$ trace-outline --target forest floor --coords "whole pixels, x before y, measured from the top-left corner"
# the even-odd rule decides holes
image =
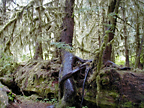
[[[44,100],[49,98],[44,97],[42,96],[46,96],[47,92],[44,91],[48,91],[51,94],[56,95],[55,98],[58,96],[57,93],[58,89],[57,85],[58,81],[58,73],[60,69],[60,65],[59,61],[55,60],[52,61],[45,61],[38,63],[39,62],[34,62],[23,66],[14,73],[14,77],[16,82],[24,91],[28,90],[29,94],[30,95],[24,95],[26,94],[17,95],[16,93],[16,98],[21,102],[10,102],[7,108],[46,108],[51,105],[57,103],[57,100]],[[131,102],[133,106],[133,102],[134,103],[136,107],[144,104],[144,71],[138,69],[136,70],[119,70],[109,67],[101,70],[102,72],[100,76],[101,81],[100,79],[101,91],[100,98],[101,103],[105,105],[105,106],[112,105],[116,106],[119,105],[123,107],[124,108],[126,108],[122,106],[127,106],[127,105],[131,107]],[[85,86],[85,90],[84,95],[85,93],[83,105],[86,106],[91,106],[91,103],[94,103],[94,107],[96,104],[95,105],[96,94],[96,82],[94,82],[90,84],[87,83]],[[76,84],[79,88],[77,91],[81,100],[82,89],[83,79],[85,75],[85,71],[81,71],[77,73],[81,73],[79,77],[78,76],[79,74],[74,75],[73,78],[77,80]],[[37,97],[38,94],[40,94],[42,98]],[[101,100],[103,100],[106,102],[102,102]],[[21,82],[22,83],[20,85],[19,82]],[[23,84],[22,81],[23,81],[25,82]],[[118,101],[115,100],[117,99]]]
[[[22,103],[19,103],[15,102],[17,103],[12,103],[7,106],[7,108],[45,108],[50,105],[52,104],[41,102],[35,102],[31,100],[27,100],[23,101],[22,99]]]
[[[17,95],[17,99],[21,102],[9,102],[9,105],[5,108],[47,108],[47,107],[52,105],[56,102],[48,101],[50,102],[41,101],[33,99],[32,98],[31,100],[32,96],[29,96],[29,97]]]
[[[132,71],[117,71],[120,75],[121,79],[122,77],[121,87],[123,88],[119,88],[122,93],[123,97],[127,98],[131,102],[139,103],[140,105],[138,106],[142,105],[140,104],[144,105],[143,104],[142,102],[141,104],[138,101],[142,99],[143,100],[144,98],[142,97],[141,97],[144,93],[143,85],[144,79],[144,74],[140,72],[136,73]],[[21,103],[16,102],[10,103],[8,107],[6,108],[46,108],[51,105],[52,105],[57,102],[52,102],[52,101],[48,103],[48,101],[46,102],[38,100],[37,100],[31,96],[31,98],[29,97],[23,96],[19,96],[18,94],[17,99],[21,101]],[[131,108],[131,104],[130,103],[126,103],[126,105],[124,102],[123,107],[124,108],[126,108],[128,105],[128,108],[129,108],[129,105]],[[104,86],[109,86],[106,84],[104,84]],[[107,90],[110,88],[106,88]],[[124,98],[121,100],[125,100]],[[134,108],[138,107],[136,106],[137,107],[132,107]],[[114,102],[112,101],[111,101],[112,103]],[[115,82],[114,79],[113,81]],[[105,89],[104,87],[103,89]],[[105,95],[107,95],[106,93]]]

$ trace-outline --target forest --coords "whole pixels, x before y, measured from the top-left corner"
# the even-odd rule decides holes
[[[0,3],[0,108],[144,108],[144,0],[1,0]]]

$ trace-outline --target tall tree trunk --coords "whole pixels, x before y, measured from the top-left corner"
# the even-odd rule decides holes
[[[63,43],[70,45],[68,46],[72,46],[73,34],[74,26],[73,9],[74,4],[74,0],[66,0],[65,3],[65,11],[66,15],[63,20],[63,22],[62,29],[63,29],[61,33],[61,42],[65,42]],[[60,108],[65,108],[67,106],[71,106],[74,101],[73,99],[74,99],[76,94],[76,90],[74,82],[72,78],[68,78],[70,79],[67,79],[64,83],[63,87],[59,87],[64,89],[60,90],[60,98],[62,98],[59,105],[57,106]],[[69,52],[63,49],[61,51],[62,67],[60,74],[59,72],[59,77],[60,79],[65,75],[69,73],[71,71],[72,71],[73,64],[74,60],[73,58],[74,56]]]
[[[126,20],[125,13],[126,15],[125,10],[125,2],[123,2],[123,15],[124,25],[124,29],[122,30],[124,30],[125,44],[125,56],[126,60],[125,58],[126,62],[125,60],[125,66],[129,67],[129,56],[128,43],[128,38],[126,24]]]
[[[143,33],[142,37],[141,42],[139,45],[138,42],[137,42],[137,51],[139,52],[136,52],[135,66],[135,68],[139,68],[137,67],[142,68],[144,67],[142,65],[141,67],[140,61],[140,57],[142,50],[142,49],[144,42],[144,25],[143,27]],[[136,40],[139,41],[137,40],[141,38],[139,38]],[[142,23],[144,24],[144,22]],[[138,48],[138,46],[139,46],[139,47]]]
[[[108,8],[108,12],[109,20],[108,24],[112,26],[110,26],[106,27],[106,30],[109,31],[107,35],[108,35],[109,39],[108,40],[109,43],[114,37],[115,31],[117,19],[116,16],[113,16],[112,13],[118,14],[118,10],[119,6],[121,0],[112,0]],[[108,47],[107,45],[105,51],[104,49],[103,58],[103,62],[104,64],[107,60],[111,60],[112,49],[112,45],[110,44]]]
[[[138,55],[141,56],[139,55],[140,43],[140,34],[139,27],[140,25],[138,13],[137,12],[136,24],[137,22],[136,27],[136,33],[135,37],[136,47],[136,57],[135,62],[136,60],[135,64],[135,68],[138,68],[140,64],[140,57],[138,57]]]
[[[41,9],[43,9],[41,7],[42,6],[42,2],[43,0],[37,0],[36,3],[37,4],[38,8],[37,8],[37,11],[38,11],[38,16],[39,16],[39,24],[38,24],[38,29],[36,34],[36,45],[35,45],[35,54],[34,54],[34,60],[37,60],[37,59],[43,59],[42,42],[41,39],[39,39],[39,37],[42,38],[42,35],[41,35],[42,29],[41,26],[42,24],[41,23],[42,23],[42,19],[41,19]],[[39,35],[40,35],[40,36]]]
[[[103,38],[105,34],[105,28],[104,24],[106,23],[105,20],[105,9],[102,9],[102,20],[103,26],[102,26]]]
[[[2,0],[3,8],[3,14],[6,14],[6,0]]]
[[[55,45],[55,50],[53,56],[53,58],[59,58],[60,56],[60,52],[59,47],[58,49]],[[56,34],[58,33],[54,33],[54,36],[56,40],[54,41],[58,42],[62,41],[60,40],[60,36]],[[58,7],[59,3],[59,0],[58,0],[54,2],[54,6]],[[59,21],[55,22],[58,23],[59,23]],[[60,11],[60,10],[59,9],[59,11]]]

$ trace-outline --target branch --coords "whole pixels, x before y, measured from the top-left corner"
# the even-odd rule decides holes
[[[28,5],[32,5],[33,3],[34,2],[30,2],[30,3],[22,8],[22,10],[16,13],[16,17],[11,20],[5,25],[4,26],[0,31],[0,39],[1,37],[1,33],[2,35],[3,31],[7,29],[8,27],[9,26],[14,23],[16,23],[17,20],[20,19],[23,14],[24,10],[30,6]]]
[[[62,77],[62,79],[60,79],[59,84],[60,89],[61,88],[63,84],[64,81],[71,77],[72,77],[73,74],[78,72],[78,71],[83,69],[86,68],[87,65],[90,65],[90,62],[92,62],[92,60],[89,60],[85,62],[85,63],[81,65],[77,68],[67,74]]]
[[[124,22],[126,21],[117,15],[117,19],[118,18]],[[126,23],[126,24],[133,28],[134,30],[135,28],[127,22]]]

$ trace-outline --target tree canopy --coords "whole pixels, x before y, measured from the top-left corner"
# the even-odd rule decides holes
[[[100,0],[76,0],[75,3],[73,16],[75,20],[74,30],[73,45],[72,52],[77,55],[83,58],[93,58],[95,53],[100,47],[103,41],[103,38],[108,30],[106,29],[112,26],[112,25],[108,23],[109,18],[117,17],[117,23],[112,44],[113,47],[112,52],[113,61],[117,60],[121,55],[125,57],[126,56],[125,52],[126,48],[129,52],[129,57],[131,66],[134,65],[135,58],[139,55],[139,59],[142,64],[143,62],[143,44],[142,40],[143,32],[143,13],[144,15],[143,7],[144,3],[140,0],[137,1],[133,0],[127,0],[129,1],[121,0],[118,9],[118,13],[113,12],[111,13],[108,12],[108,8],[112,0],[108,1]],[[1,28],[0,32],[1,42],[1,46],[4,52],[11,54],[20,61],[25,57],[28,59],[33,58],[35,51],[36,43],[38,39],[41,43],[42,41],[42,46],[44,59],[50,59],[54,57],[55,49],[57,47],[59,48],[63,46],[64,43],[59,42],[62,23],[62,19],[66,14],[64,11],[64,1],[59,0],[55,1],[54,0],[50,1],[41,1],[41,5],[37,5],[37,1],[28,1],[24,4],[18,4],[18,1],[13,2],[8,0],[5,4],[6,12],[4,6],[4,2],[1,2]],[[125,47],[125,37],[127,37],[127,44]],[[138,50],[141,49],[141,51]]]

